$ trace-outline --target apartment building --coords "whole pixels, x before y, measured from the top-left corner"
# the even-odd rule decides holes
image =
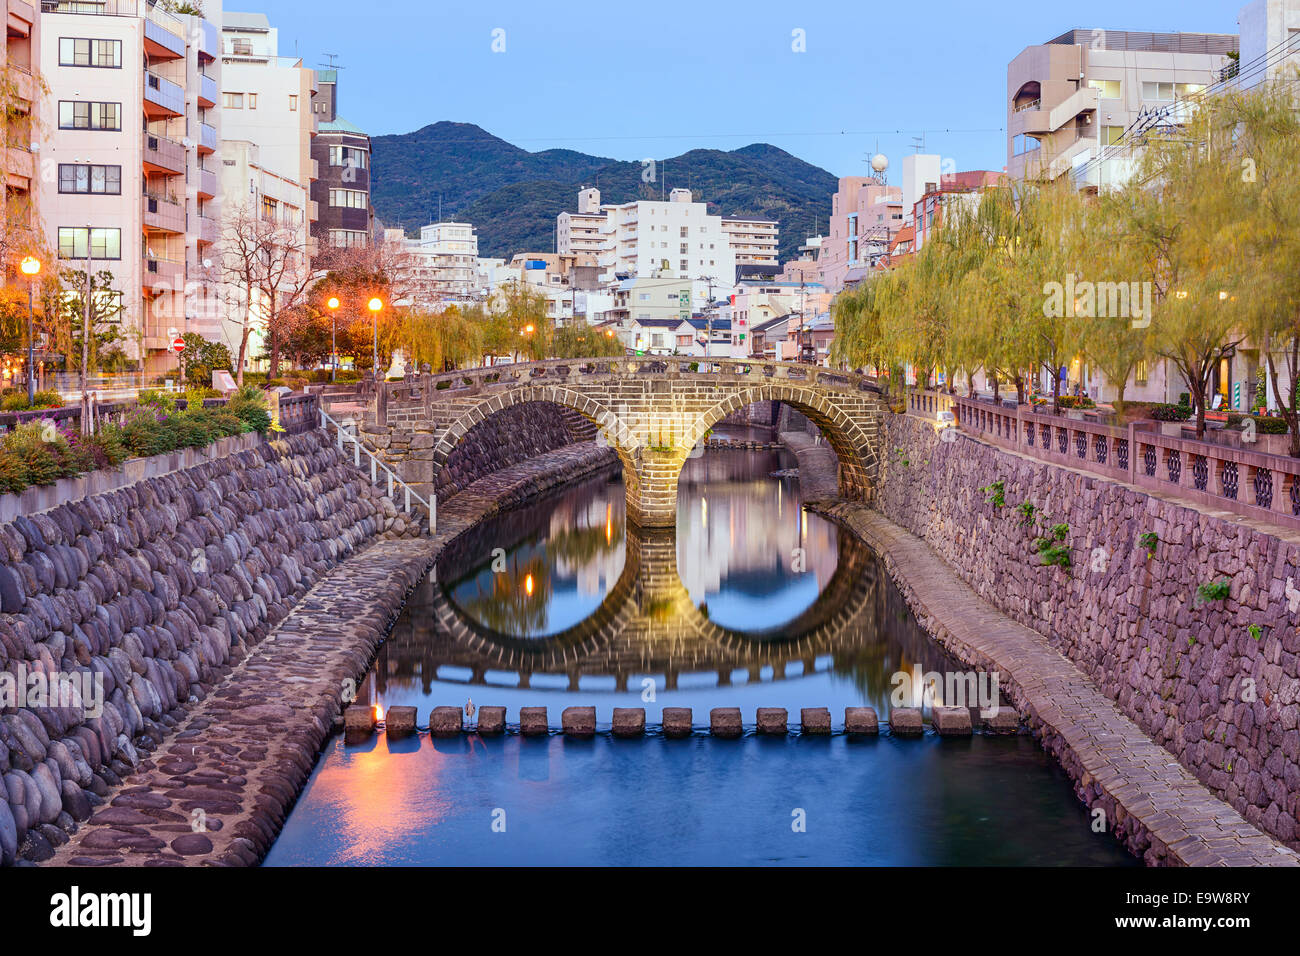
[[[406,239],[401,229],[385,229],[384,241],[401,252],[402,285],[409,290],[408,298],[411,304],[424,309],[437,309],[452,303],[474,301],[483,289],[479,276],[478,241],[473,224],[458,222],[439,222],[423,226],[418,239]]]
[[[562,255],[574,255],[581,266],[598,266],[603,247],[602,231],[606,217],[600,206],[600,193],[598,189],[587,187],[580,190],[578,197],[578,209],[576,213],[563,212],[557,216],[556,239],[556,252]]]
[[[112,287],[104,293],[122,330],[123,351],[149,370],[170,369],[176,358],[166,350],[175,334],[190,330],[209,336],[219,324],[214,285],[204,266],[216,241],[222,199],[214,161],[220,137],[218,34],[212,19],[170,13],[148,0],[106,0],[94,4],[46,1],[41,10],[40,69],[49,90],[42,108],[41,158],[52,174],[42,178],[39,205],[49,243],[64,267],[112,274]],[[220,0],[208,0],[206,17],[220,17]]]
[[[1240,43],[1241,85],[1248,87],[1284,76],[1295,78],[1295,70],[1300,67],[1300,0],[1255,0],[1240,9],[1238,16]]]
[[[1002,182],[1003,174],[999,171],[978,170],[958,172],[940,176],[938,182],[925,182],[924,189],[913,204],[909,212],[909,217],[914,229],[914,249],[919,251],[940,225],[946,210],[959,205],[971,210],[978,208],[981,192]]]
[[[319,217],[312,227],[318,249],[369,245],[374,229],[374,218],[370,200],[371,173],[370,168],[371,142],[368,134],[338,115],[338,70],[326,70],[318,72],[318,94],[312,107],[319,125],[312,147],[312,154],[320,177],[311,185],[311,197],[317,208]]]
[[[904,207],[901,190],[876,177],[841,177],[833,198],[827,236],[820,241],[817,258],[822,286],[834,293],[861,278],[874,260],[884,254],[892,237],[902,225]]]
[[[285,247],[293,250],[305,275],[317,250],[311,230],[319,215],[310,193],[318,175],[318,164],[311,154],[318,121],[313,105],[318,89],[316,71],[304,66],[300,58],[279,56],[278,31],[263,13],[225,11],[221,20],[221,92],[222,130],[221,156],[227,231],[252,217],[274,226]],[[248,356],[260,354],[266,329],[259,319],[265,305],[241,290],[228,290],[228,310],[224,317],[222,337],[235,355],[246,320],[245,310],[253,310]],[[299,284],[295,278],[287,278],[284,288]]]
[[[36,175],[36,157],[29,145],[33,142],[33,121],[39,118],[38,85],[40,50],[39,21],[35,8],[24,0],[5,0],[7,19],[6,43],[0,54],[0,95],[3,99],[0,121],[4,128],[0,144],[0,173],[3,177],[2,208],[0,212],[0,286],[21,276],[17,265],[23,257],[35,251],[40,244],[40,225],[37,216]]]
[[[600,192],[592,187],[580,191],[578,213],[564,212],[557,217],[557,252],[575,257],[576,266],[598,265],[603,282],[611,284],[632,277],[686,278],[692,282],[692,306],[697,312],[707,305],[709,295],[730,287],[742,276],[772,277],[779,271],[779,225],[774,221],[751,218],[709,215],[707,203],[694,201],[691,191],[683,188],[672,189],[667,200],[641,200],[620,204],[600,204]]]
[[[1119,142],[1125,131],[1148,112],[1197,94],[1220,79],[1232,63],[1228,55],[1239,48],[1236,34],[1164,33],[1075,29],[1042,44],[1026,47],[1007,67],[1007,175],[1012,179],[1057,180],[1101,154],[1102,150]],[[1126,177],[1132,158],[1125,156],[1115,165],[1092,163],[1081,187],[1098,188]]]
[[[722,228],[735,257],[735,270],[734,281],[745,279],[773,279],[780,270],[778,243],[779,224],[774,220],[722,217]]]

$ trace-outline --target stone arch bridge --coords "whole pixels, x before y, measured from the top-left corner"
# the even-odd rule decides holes
[[[366,417],[365,431],[383,436],[379,445],[408,449],[403,456],[388,453],[402,477],[422,493],[430,493],[458,442],[476,425],[509,408],[543,401],[570,408],[595,426],[599,441],[608,444],[622,461],[629,519],[644,527],[675,527],[678,476],[683,464],[711,428],[726,415],[757,401],[779,401],[794,407],[818,426],[839,457],[838,488],[843,498],[871,499],[879,461],[879,418],[883,401],[873,379],[813,366],[724,359],[636,358],[550,360],[409,377],[402,382],[386,383],[377,391]]]

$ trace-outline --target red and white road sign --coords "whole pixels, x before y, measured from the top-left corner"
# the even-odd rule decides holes
[[[178,335],[171,343],[171,350],[178,354],[184,351],[186,344],[184,340]]]

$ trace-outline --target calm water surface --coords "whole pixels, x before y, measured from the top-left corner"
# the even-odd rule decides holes
[[[677,532],[639,530],[624,521],[624,491],[617,471],[587,479],[482,525],[451,547],[408,606],[362,687],[361,698],[383,706],[416,705],[422,727],[436,705],[503,704],[513,722],[520,706],[544,705],[556,729],[564,706],[595,705],[599,730],[608,728],[614,707],[644,707],[653,726],[664,706],[690,706],[701,728],[713,706],[737,706],[751,725],[757,706],[786,707],[796,727],[800,707],[827,706],[839,730],[845,706],[867,704],[886,714],[896,672],[962,670],[918,627],[873,553],[831,523],[802,509],[797,478],[770,475],[797,465],[787,452],[711,451],[687,462],[680,483]],[[1022,864],[1123,865],[1135,863],[1108,834],[1095,835],[1062,770],[1028,737],[830,739],[810,737],[665,740],[653,731],[645,740],[538,738],[372,740],[358,747],[333,739],[267,860],[267,864]]]

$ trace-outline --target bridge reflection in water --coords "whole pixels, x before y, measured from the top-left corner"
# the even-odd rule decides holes
[[[409,702],[413,691],[430,703],[452,703],[473,694],[483,703],[568,705],[570,695],[635,695],[608,704],[638,704],[648,679],[660,704],[731,705],[738,684],[761,696],[766,682],[802,679],[797,699],[770,694],[759,704],[834,707],[865,702],[885,708],[895,671],[956,669],[915,623],[876,557],[851,536],[801,507],[797,480],[769,478],[769,472],[791,463],[784,453],[712,452],[686,464],[679,490],[680,521],[676,532],[640,529],[624,521],[623,496],[616,472],[590,480],[524,509],[497,517],[454,543],[413,599],[382,650],[372,689],[382,702]],[[491,691],[455,690],[453,684],[492,685]],[[695,701],[678,699],[686,688]]]
[[[565,705],[595,705],[599,725],[607,726],[614,706],[644,706],[649,725],[659,723],[661,706],[691,706],[700,725],[712,706],[739,706],[749,723],[757,706],[787,707],[828,706],[837,725],[845,705],[867,703],[885,711],[895,671],[946,669],[942,653],[913,622],[876,558],[816,516],[802,514],[797,480],[769,478],[769,472],[792,464],[783,454],[709,451],[682,475],[677,532],[637,533],[623,523],[623,489],[618,475],[596,477],[497,519],[461,541],[414,598],[372,670],[361,699],[417,706],[422,724],[434,704],[504,704],[513,722],[520,706],[545,705],[553,727]],[[705,735],[669,742],[656,737],[578,741],[558,734],[548,737],[371,738],[358,746],[333,738],[266,864],[439,864],[1109,864],[1130,862],[1109,834],[1096,834],[1064,775],[1029,737],[917,738],[751,737],[725,742]],[[791,833],[791,807],[807,810],[807,832]],[[791,550],[806,548],[806,571],[793,569]],[[509,820],[504,834],[488,824],[504,812]],[[642,700],[645,678],[653,681],[655,700]]]

